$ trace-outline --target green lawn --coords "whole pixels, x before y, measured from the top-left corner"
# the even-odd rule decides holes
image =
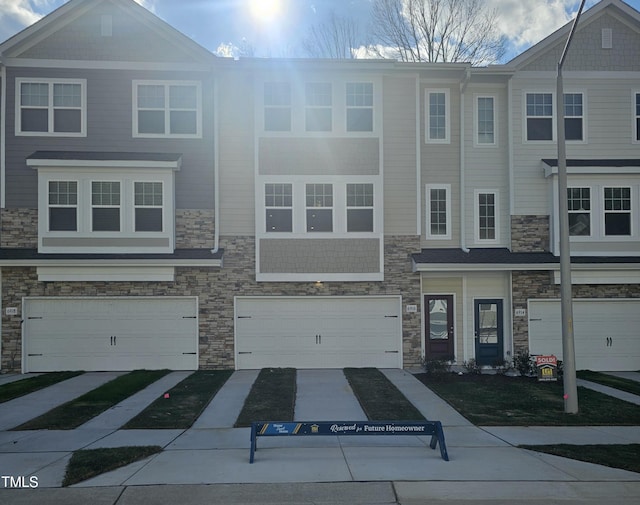
[[[294,416],[296,389],[296,370],[292,368],[266,368],[261,370],[246,399],[243,407],[235,423],[235,427],[248,427],[255,421],[292,421]]]
[[[99,387],[85,394],[15,428],[13,430],[35,430],[40,429],[63,430],[74,429],[108,409],[151,384],[168,373],[168,370],[137,370],[118,377]]]
[[[163,394],[144,410],[122,427],[125,429],[187,429],[191,427],[197,418],[233,372],[229,370],[216,371],[210,370],[200,370],[193,373],[167,392],[168,398]]]
[[[580,445],[559,444],[555,445],[529,446],[520,446],[524,448],[586,462],[593,463],[640,473],[640,444],[608,445]]]
[[[636,395],[640,395],[640,383],[632,380],[618,377],[588,370],[582,370],[577,372],[577,378],[594,382]]]
[[[356,397],[369,420],[387,420],[391,421],[404,420],[425,420],[425,418],[387,378],[380,370],[373,368],[345,368],[344,373]]]
[[[582,387],[578,388],[579,414],[564,414],[563,386],[561,381],[544,383],[531,378],[496,375],[452,375],[440,380],[421,374],[416,376],[475,425],[493,426],[512,425],[516,426],[539,425],[554,426],[569,425],[637,425],[640,419],[640,406],[619,400]]]
[[[0,386],[0,404],[13,399],[36,391],[60,382],[82,374],[82,371],[70,371],[68,372],[59,372],[47,373],[32,377],[26,378],[9,383]]]

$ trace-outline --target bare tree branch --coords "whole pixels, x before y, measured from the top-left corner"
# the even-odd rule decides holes
[[[372,8],[373,30],[373,38],[378,42],[377,51],[380,56],[392,55],[401,61],[454,62],[470,62],[476,65],[484,65],[500,61],[505,52],[505,40],[499,33],[497,27],[497,11],[488,9],[482,0],[374,0]]]
[[[302,45],[303,49],[310,57],[319,58],[350,59],[358,57],[356,51],[358,47],[359,31],[358,26],[352,19],[336,15],[335,12],[331,11],[328,20],[321,24],[312,27],[307,37],[303,40]]]

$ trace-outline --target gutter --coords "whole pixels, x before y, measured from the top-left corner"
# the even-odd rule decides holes
[[[467,66],[462,83],[460,85],[460,214],[460,247],[465,253],[469,253],[469,249],[466,245],[466,197],[465,199],[466,187],[465,181],[466,173],[465,167],[466,161],[465,154],[465,116],[465,92],[471,76],[471,68]]]
[[[218,88],[218,79],[214,76],[213,83],[214,88],[213,93],[213,113],[214,131],[213,135],[214,165],[213,167],[214,171],[214,247],[211,251],[213,255],[219,251],[220,205],[219,199],[220,195],[219,186],[219,125],[218,107],[219,103]]]

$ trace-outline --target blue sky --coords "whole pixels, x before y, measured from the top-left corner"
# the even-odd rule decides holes
[[[164,20],[214,53],[221,47],[240,46],[244,43],[253,47],[257,57],[305,56],[300,48],[302,39],[312,25],[321,22],[332,12],[358,20],[364,31],[367,26],[370,0],[136,0]],[[483,0],[488,4],[497,8],[499,12],[498,26],[509,42],[507,59],[518,54],[569,21],[578,8],[579,0]],[[3,41],[63,4],[66,0],[0,0],[0,41]],[[252,12],[252,3],[262,7],[270,1],[280,2],[280,11],[271,18],[264,12],[258,15]],[[625,0],[631,6],[640,11],[640,0]],[[598,0],[587,0],[587,7],[594,5]]]

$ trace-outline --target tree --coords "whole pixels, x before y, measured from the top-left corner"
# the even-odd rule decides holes
[[[304,39],[302,43],[303,50],[311,57],[318,58],[350,59],[357,57],[357,52],[359,33],[358,25],[351,18],[343,17],[336,15],[334,11],[331,11],[327,21],[311,27],[309,34]]]
[[[505,55],[505,38],[499,34],[497,27],[497,11],[488,9],[483,0],[373,0],[372,12],[373,37],[377,42],[376,51],[379,56],[390,57],[409,62],[470,62],[475,65],[485,65],[498,62]]]

